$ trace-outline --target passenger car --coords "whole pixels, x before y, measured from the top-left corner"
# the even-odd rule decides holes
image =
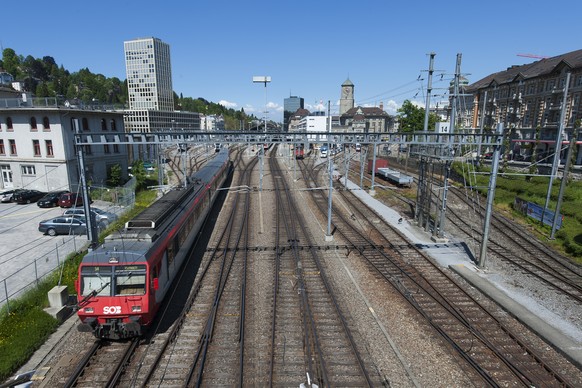
[[[58,206],[59,199],[61,195],[70,192],[67,190],[62,190],[60,191],[55,191],[47,193],[45,196],[38,200],[37,205],[40,207],[54,207]]]
[[[37,201],[46,195],[46,192],[42,192],[37,190],[22,190],[12,195],[11,201],[20,204],[29,204]]]
[[[65,194],[60,195],[58,205],[62,208],[69,208],[83,205],[83,198],[81,194],[73,193],[65,193]],[[92,203],[91,199],[89,203]]]
[[[23,190],[21,189],[9,189],[11,190],[6,190],[0,193],[0,202],[5,203],[11,202],[11,201],[13,194],[17,193],[18,192]]]
[[[52,219],[41,221],[39,224],[38,230],[43,233],[51,236],[55,236],[59,234],[75,234],[82,235],[87,233],[87,229],[86,224],[82,218],[68,217],[61,216]]]
[[[115,214],[96,208],[91,208],[91,212],[94,218],[98,222],[104,222],[106,225],[114,221],[118,218]],[[81,216],[85,216],[85,212],[84,208],[71,208],[73,209],[68,209],[63,212],[63,216],[74,216],[76,215]]]

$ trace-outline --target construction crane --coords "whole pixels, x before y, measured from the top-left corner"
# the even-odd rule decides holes
[[[549,58],[548,56],[544,56],[532,54],[517,54],[517,56],[530,58],[541,59],[545,59]]]

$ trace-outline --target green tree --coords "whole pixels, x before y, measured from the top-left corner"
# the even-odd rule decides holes
[[[424,128],[425,109],[414,105],[410,100],[405,100],[402,105],[397,111],[397,115],[400,125],[400,131],[407,132],[422,131]],[[440,120],[438,116],[432,113],[429,113],[429,117],[428,130],[434,130],[436,125]]]
[[[3,49],[3,56],[2,60],[5,71],[11,74],[15,79],[19,79],[21,75],[20,71],[21,57],[17,56],[14,50],[10,48]]]
[[[121,182],[122,180],[122,176],[121,165],[117,164],[114,165],[109,168],[107,183],[107,184],[114,187],[118,186]]]

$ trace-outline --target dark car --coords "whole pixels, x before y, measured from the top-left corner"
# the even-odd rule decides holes
[[[83,204],[83,197],[81,194],[73,193],[65,193],[65,194],[60,195],[58,205],[62,208],[69,208],[73,207],[82,206]],[[92,200],[90,200],[90,203],[92,203]]]
[[[45,196],[38,200],[37,205],[44,208],[47,207],[54,207],[58,206],[59,199],[62,194],[69,193],[69,191],[67,190],[62,190],[60,191],[55,191],[47,193]]]
[[[71,217],[64,217],[62,216],[51,219],[42,221],[39,224],[38,230],[43,233],[51,236],[55,236],[59,234],[75,234],[82,235],[87,233],[87,229],[85,220],[81,218]]]
[[[46,192],[42,192],[37,190],[23,190],[23,191],[13,194],[11,201],[20,204],[29,204],[37,201],[46,195]]]

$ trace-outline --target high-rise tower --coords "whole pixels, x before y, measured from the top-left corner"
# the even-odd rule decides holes
[[[124,42],[125,59],[130,110],[147,110],[174,111],[174,106],[170,54],[170,46],[159,39],[153,38],[141,38]]]
[[[304,109],[304,99],[300,97],[294,96],[289,97],[284,99],[284,125],[285,131],[288,131],[289,123],[289,118],[299,109]]]

